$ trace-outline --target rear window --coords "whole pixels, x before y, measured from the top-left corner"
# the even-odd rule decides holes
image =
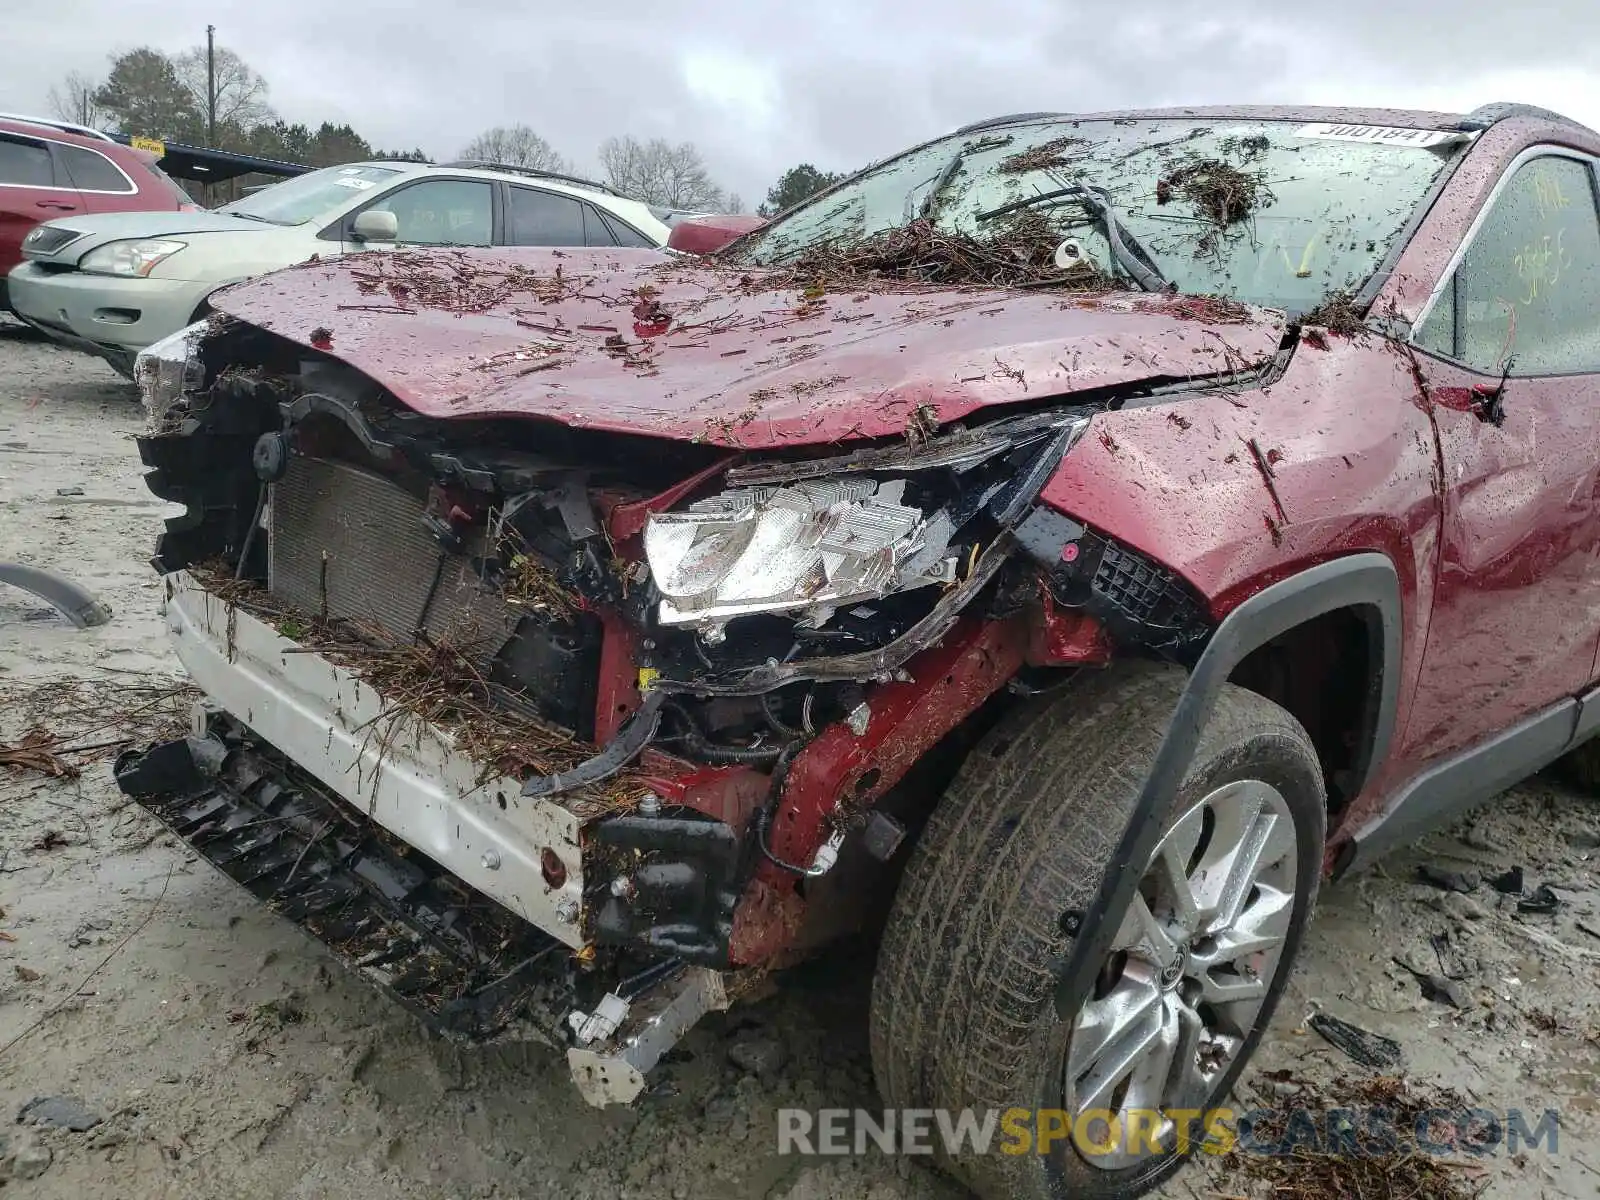
[[[91,150],[74,146],[58,144],[55,149],[73,184],[80,190],[104,193],[131,193],[137,190],[129,178],[105,156]]]
[[[627,247],[658,248],[657,244],[611,214],[600,214],[617,245]]]
[[[527,246],[580,246],[585,244],[583,205],[573,198],[539,190],[513,186],[511,191],[511,244]]]

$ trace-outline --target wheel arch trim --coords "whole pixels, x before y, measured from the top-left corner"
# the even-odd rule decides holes
[[[1116,923],[1105,918],[1126,908],[1140,879],[1133,866],[1148,859],[1161,835],[1161,824],[1152,818],[1174,799],[1197,749],[1200,735],[1222,688],[1241,661],[1255,649],[1302,624],[1336,610],[1354,607],[1378,636],[1369,638],[1370,690],[1364,707],[1365,749],[1358,763],[1358,787],[1384,763],[1393,734],[1400,682],[1402,607],[1398,573],[1389,558],[1378,552],[1363,552],[1324,562],[1271,585],[1236,605],[1220,622],[1190,674],[1154,760],[1056,983],[1055,1006],[1059,1019],[1072,1021],[1115,935]]]

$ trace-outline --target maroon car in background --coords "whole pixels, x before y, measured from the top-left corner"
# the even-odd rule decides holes
[[[198,207],[158,166],[154,153],[117,143],[101,132],[70,123],[0,114],[0,310],[8,307],[5,276],[22,261],[22,244],[39,223],[73,215],[134,211],[189,211]]]
[[[1202,1140],[1194,1120],[1227,1097],[1284,992],[1319,887],[1584,746],[1600,731],[1600,135],[1552,112],[1500,104],[1469,113],[1251,108],[1024,115],[977,123],[872,166],[704,259],[631,249],[436,251],[307,263],[221,293],[218,314],[140,359],[154,430],[139,443],[154,494],[184,506],[156,547],[175,652],[207,695],[188,737],[119,759],[118,780],[202,855],[441,1029],[467,1038],[535,1027],[564,1042],[577,1087],[595,1104],[631,1101],[687,1025],[770,982],[771,972],[888,907],[869,1016],[876,1081],[893,1110],[1060,1109],[1097,1128],[1034,1154],[944,1160],[984,1200],[1131,1198],[1166,1178]]]

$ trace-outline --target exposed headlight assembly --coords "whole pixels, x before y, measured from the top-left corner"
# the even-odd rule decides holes
[[[722,622],[740,615],[805,610],[804,622],[815,626],[825,622],[839,605],[954,579],[955,561],[946,557],[952,532],[950,518],[941,510],[928,514],[902,503],[905,480],[879,482],[869,478],[809,479],[789,486],[735,489],[692,504],[686,512],[653,515],[644,532],[645,551],[662,601],[658,616],[663,625],[707,625],[712,641]]]
[[[187,392],[203,386],[203,368],[198,347],[209,324],[203,319],[153,343],[135,357],[134,376],[146,412],[149,429],[153,432],[158,430],[168,409]]]
[[[652,514],[644,530],[644,549],[654,583],[662,598],[656,615],[663,626],[697,626],[706,642],[721,641],[729,619],[752,614],[798,613],[799,625],[816,628],[826,624],[840,607],[956,580],[965,556],[1016,522],[1089,421],[1080,413],[1035,415],[996,423],[976,431],[957,430],[916,447],[877,449],[810,462],[761,464],[729,471],[729,482],[745,484],[693,503],[683,511]],[[948,501],[907,502],[908,481],[944,471],[959,479]],[[915,494],[926,497],[939,491],[920,486]]]
[[[146,277],[160,263],[186,247],[186,242],[166,239],[140,239],[112,242],[90,251],[79,260],[78,266],[81,271],[133,277]]]

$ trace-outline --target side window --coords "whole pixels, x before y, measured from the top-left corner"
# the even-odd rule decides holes
[[[585,244],[591,247],[613,247],[617,245],[617,240],[610,230],[607,224],[597,209],[585,203],[583,209],[585,232]]]
[[[512,186],[510,190],[510,219],[509,244],[528,246],[581,246],[585,244],[583,203],[571,197],[524,187]]]
[[[636,230],[608,214],[602,214],[602,218],[611,232],[617,245],[636,248],[658,248],[655,243]]]
[[[53,167],[48,149],[42,142],[0,135],[0,184],[40,187],[54,187]]]
[[[97,192],[130,194],[137,190],[116,166],[103,155],[83,148],[58,144],[55,148],[60,161],[74,185],[80,190]]]
[[[431,180],[398,189],[369,206],[372,210],[393,212],[398,226],[397,242],[424,245],[490,246],[492,240],[492,184],[469,180]]]
[[[1590,166],[1568,157],[1548,156],[1525,163],[1506,183],[1417,337],[1418,344],[1488,375],[1508,370],[1514,376],[1600,371],[1600,227]]]

